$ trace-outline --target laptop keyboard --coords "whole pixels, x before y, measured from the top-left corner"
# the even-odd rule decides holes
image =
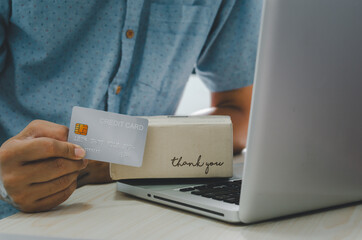
[[[242,180],[238,180],[230,181],[229,179],[229,181],[213,183],[184,188],[179,189],[180,192],[189,192],[194,195],[198,195],[199,196],[229,203],[239,205],[240,196],[240,192]]]

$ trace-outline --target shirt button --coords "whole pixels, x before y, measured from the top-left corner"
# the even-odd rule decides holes
[[[122,86],[117,86],[116,88],[116,92],[115,92],[117,96],[121,91],[122,89]]]
[[[126,36],[128,39],[132,39],[134,36],[134,31],[132,29],[128,29],[126,32]]]

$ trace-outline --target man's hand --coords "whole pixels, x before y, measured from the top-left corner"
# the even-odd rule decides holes
[[[246,144],[247,134],[249,119],[252,95],[253,86],[248,86],[243,88],[222,92],[215,92],[211,93],[211,108],[201,110],[195,113],[195,115],[230,115],[233,125],[233,141],[234,153],[236,154],[240,153],[243,148],[245,148]]]
[[[81,170],[87,167],[88,160],[83,160],[85,153],[84,149],[76,145],[67,142],[68,128],[64,126],[49,122],[39,120],[35,120],[28,125],[25,129],[16,136],[5,142],[0,148],[0,176],[4,186],[14,206],[20,210],[26,212],[46,211],[64,202],[73,192],[77,186],[77,178]]]

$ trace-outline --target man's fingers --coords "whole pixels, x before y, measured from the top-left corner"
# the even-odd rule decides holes
[[[67,140],[69,129],[65,126],[50,122],[42,120],[34,120],[25,128],[18,134],[16,138],[22,138],[20,139],[29,138],[33,138],[44,137],[56,139],[60,141],[67,141]]]
[[[37,160],[44,159],[56,157],[65,158],[74,160],[78,160],[82,159],[85,155],[85,150],[79,146],[74,144],[53,139],[49,138],[42,137],[40,138],[31,139],[23,140],[18,140],[12,149],[13,154],[9,153],[10,158],[12,154],[15,161],[21,159],[22,163]]]
[[[21,191],[13,191],[12,193],[14,202],[18,205],[21,205],[28,209],[30,205],[31,206],[37,205],[37,201],[62,191],[67,188],[75,181],[76,181],[79,174],[79,172],[76,172],[69,174],[47,182],[34,184],[26,185],[26,188]]]
[[[75,181],[77,181],[77,178],[79,174],[79,171],[78,171],[60,177],[47,182],[37,183],[32,184],[29,186],[29,190],[33,191],[31,192],[43,193],[43,196],[47,197],[59,192],[67,188]],[[35,201],[40,199],[31,199]]]
[[[75,172],[85,169],[89,161],[85,159],[81,161],[75,161],[62,158],[53,158],[47,160],[31,163],[24,165],[21,171],[28,176],[28,181],[31,183],[42,183],[50,181],[69,174]]]
[[[36,206],[36,209],[28,208],[21,209],[22,211],[27,212],[32,212],[45,211],[49,210],[62,203],[69,198],[72,193],[73,193],[77,186],[77,181],[73,181],[69,186],[62,190],[46,197],[41,199],[37,200],[35,205],[33,206]]]

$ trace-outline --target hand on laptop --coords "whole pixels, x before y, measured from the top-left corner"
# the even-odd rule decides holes
[[[4,143],[0,148],[0,179],[9,197],[7,200],[20,210],[26,212],[46,211],[58,205],[66,200],[73,192],[77,186],[77,178],[81,170],[87,167],[88,161],[83,159],[86,151],[78,146],[67,142],[68,128],[64,126],[45,121],[35,120],[29,124],[26,128],[17,135]]]

